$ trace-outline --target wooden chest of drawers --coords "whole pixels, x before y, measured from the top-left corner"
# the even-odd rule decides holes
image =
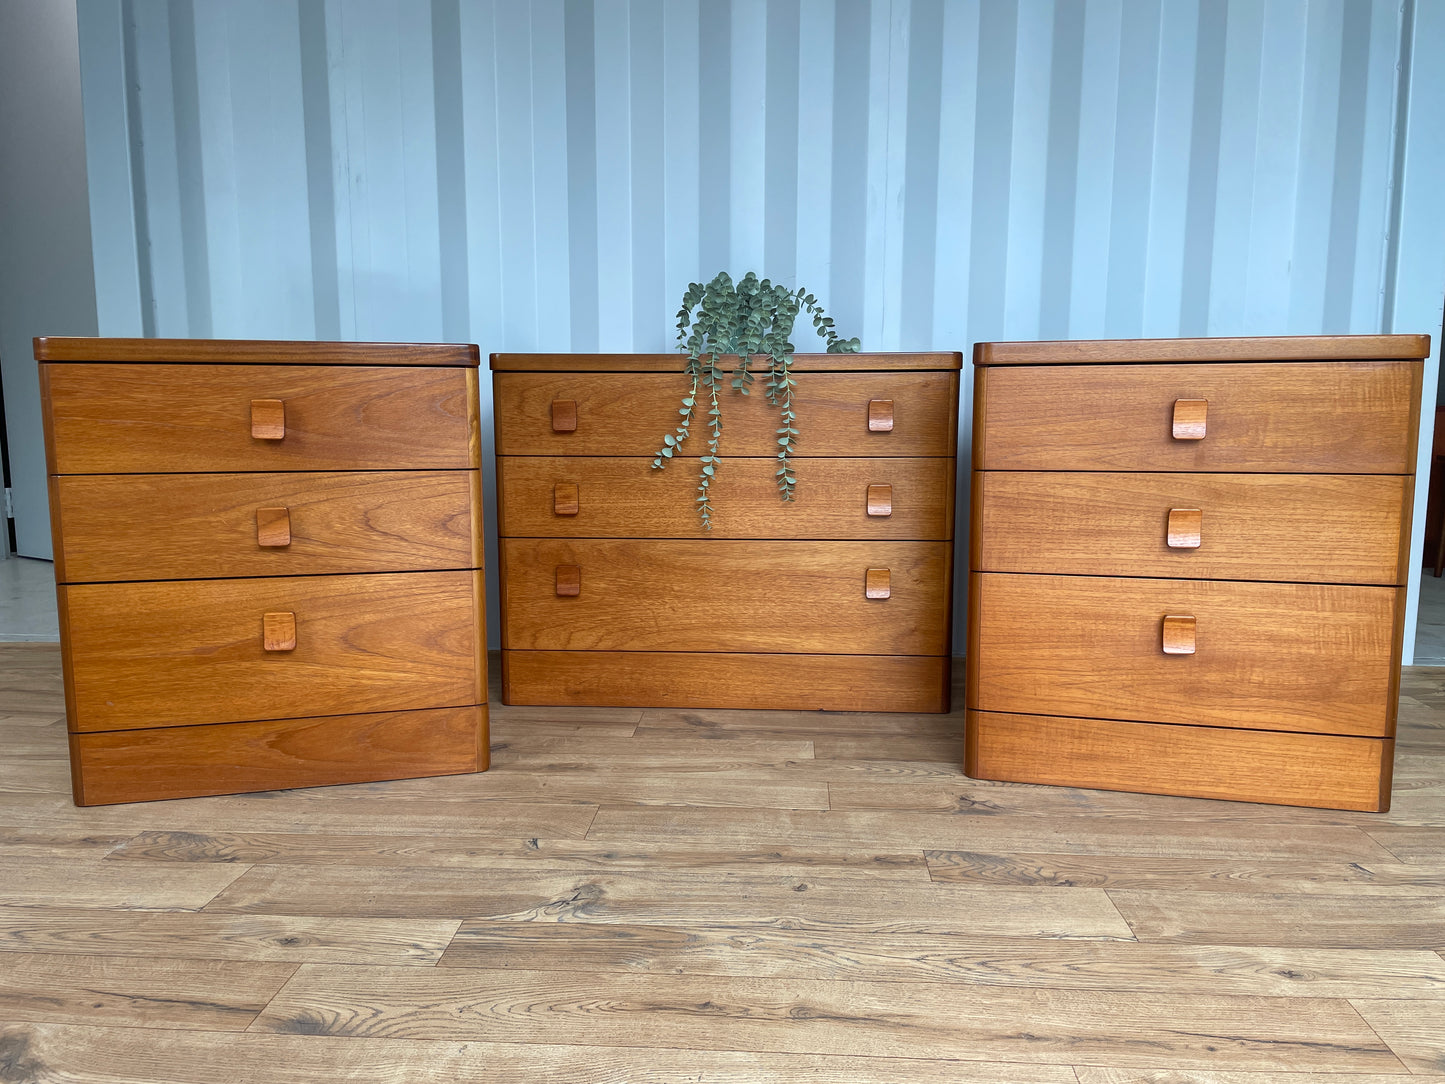
[[[422,345],[45,338],[35,341],[44,402],[52,520],[74,797],[81,806],[485,770],[488,758],[476,347]]]
[[[498,474],[504,700],[509,704],[776,708],[939,712],[948,710],[959,354],[796,355],[798,440],[796,501],[783,504],[774,485],[777,415],[760,394],[727,393],[712,532],[700,527],[694,501],[701,436],[662,472],[649,466],[665,433],[673,430],[685,384],[680,355],[496,355],[492,357]]]
[[[966,772],[978,778],[1361,810],[1388,809],[1418,414],[1426,336],[1397,336],[980,344],[976,349]]]

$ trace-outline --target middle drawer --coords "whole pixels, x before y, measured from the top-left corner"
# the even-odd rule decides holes
[[[719,651],[946,656],[950,648],[946,618],[951,588],[951,544],[947,542],[754,542],[715,540],[710,541],[502,539],[504,649],[670,651]]]
[[[451,571],[371,575],[75,585],[58,587],[61,619],[68,624],[70,648],[65,672],[71,731],[96,731],[472,705],[485,702],[486,667],[481,636],[483,597],[480,571]]]

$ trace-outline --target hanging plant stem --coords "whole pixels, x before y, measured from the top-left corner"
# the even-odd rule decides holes
[[[754,357],[767,357],[766,400],[779,411],[776,483],[782,500],[791,502],[796,481],[792,461],[799,435],[794,407],[796,383],[790,368],[795,349],[789,339],[799,313],[806,310],[828,353],[854,353],[861,347],[857,338],[842,340],[814,296],[800,289],[790,290],[749,272],[735,284],[724,271],[707,284],[690,283],[677,316],[677,347],[688,356],[684,371],[689,379],[689,390],[682,400],[679,423],[673,432],[666,435],[651,466],[661,470],[688,438],[701,395],[705,393],[708,406],[708,452],[700,458],[697,505],[702,525],[710,531],[714,512],[710,500],[710,486],[722,461],[719,452],[722,424],[719,390],[722,378],[721,359],[725,354],[738,357],[731,378],[732,389],[746,396],[757,377],[750,367]]]

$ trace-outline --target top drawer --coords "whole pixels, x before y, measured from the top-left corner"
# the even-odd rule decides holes
[[[49,412],[51,474],[235,471],[418,469],[467,469],[478,465],[476,372],[472,369],[269,365],[42,364],[41,378]],[[280,423],[264,436],[253,435],[253,421]]]
[[[679,421],[680,400],[689,385],[684,374],[497,372],[493,374],[498,455],[654,455]],[[950,456],[955,454],[958,373],[945,371],[796,373],[797,455],[802,456]],[[765,456],[776,453],[777,409],[766,402],[761,379],[748,397],[724,387],[722,455]],[[706,407],[700,405],[685,455],[706,454]],[[870,428],[870,402],[875,420]]]
[[[988,470],[1092,470],[1290,472],[1352,474],[1411,474],[1414,469],[1416,425],[1422,367],[1419,361],[1325,362],[988,367],[976,370],[976,409],[981,425],[976,435],[976,467]]]

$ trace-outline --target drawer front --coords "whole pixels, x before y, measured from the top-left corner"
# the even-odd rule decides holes
[[[1068,470],[1215,471],[1412,474],[1422,366],[1416,361],[1375,362],[1044,366],[996,367],[976,370],[982,434],[977,440],[975,467],[990,470]],[[1207,401],[1200,420],[1187,403]],[[1180,435],[1175,434],[1176,405],[1179,401]]]
[[[944,542],[780,542],[766,547],[742,541],[502,540],[503,648],[543,650],[715,651],[901,655],[948,655],[951,544]],[[870,570],[886,570],[887,597],[867,597]],[[882,594],[881,575],[871,576],[874,595]]]
[[[70,730],[96,731],[470,705],[485,702],[485,648],[481,627],[483,598],[480,572],[458,571],[375,575],[78,585],[59,588]],[[294,614],[293,649],[285,650],[285,620],[266,622],[267,614]]]
[[[389,368],[336,366],[59,364],[42,366],[42,387],[47,397],[51,432],[51,474],[313,470],[462,469],[478,467],[476,373],[468,369]],[[253,437],[253,423],[272,434],[272,438]],[[282,407],[253,409],[253,403],[279,403]]]
[[[1272,584],[977,573],[970,585],[978,592],[976,674],[968,693],[970,709],[1367,736],[1393,735],[1398,657],[1394,623],[1401,590],[1387,587]],[[1192,646],[1194,653],[1164,653],[1166,630],[1174,651]]]
[[[498,458],[499,530],[503,536],[580,537],[851,539],[946,540],[953,536],[954,460],[945,458],[799,459],[794,501],[782,502],[775,484],[776,458],[733,458],[723,461],[710,489],[715,510],[712,532],[703,531],[696,512],[697,459],[679,459],[659,471],[651,468],[651,459],[612,457],[507,457]]]
[[[1393,585],[1404,582],[1405,560],[1403,550],[1413,488],[1406,476],[1016,472],[977,472],[974,477],[979,522],[971,560],[979,571],[1168,577]]]
[[[62,476],[52,479],[52,497],[61,529],[57,544],[57,580],[68,583],[118,581],[481,568],[480,471],[432,472],[304,473]]]
[[[680,402],[689,385],[684,374],[499,372],[493,375],[498,455],[653,456],[678,423]],[[881,372],[877,373],[797,373],[796,405],[799,455],[852,457],[949,456],[956,454],[957,372]],[[768,405],[759,383],[747,397],[727,387],[722,394],[722,456],[770,456],[776,453],[777,408]],[[706,454],[705,406],[700,408],[684,452],[693,455]],[[870,428],[869,403],[891,403],[891,429]],[[553,402],[564,404],[555,424],[576,426],[561,432],[554,430]],[[881,408],[875,408],[875,426],[882,426]]]
[[[965,770],[973,778],[1253,802],[1370,811],[1388,810],[1394,742],[1389,739],[1270,732],[1059,717],[968,712]]]
[[[489,757],[486,704],[467,707],[223,724],[71,735],[70,746],[77,805],[91,805],[342,784],[485,771]]]

